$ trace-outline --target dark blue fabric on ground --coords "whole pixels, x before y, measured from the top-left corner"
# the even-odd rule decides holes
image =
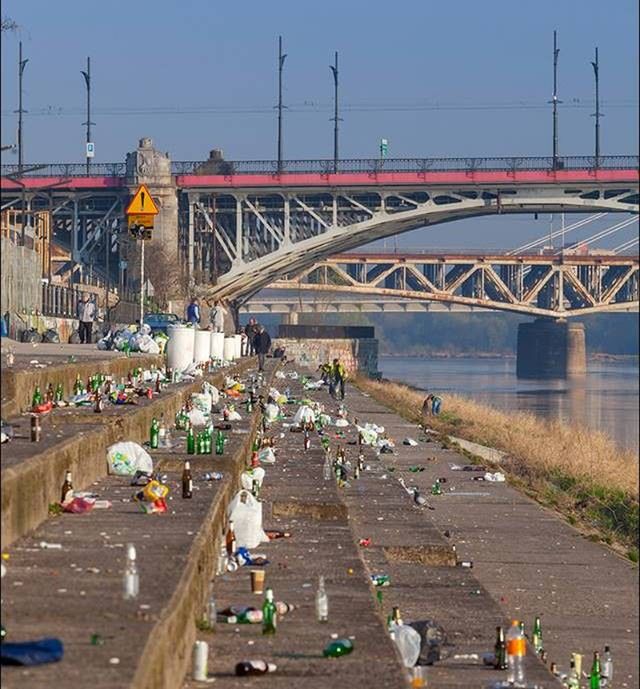
[[[0,656],[2,665],[14,665],[33,666],[47,663],[56,662],[62,659],[64,651],[63,644],[59,639],[53,638],[46,638],[41,640],[15,643],[4,642],[0,644]]]

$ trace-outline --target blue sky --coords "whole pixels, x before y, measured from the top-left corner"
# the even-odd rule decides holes
[[[546,102],[551,94],[553,28],[558,30],[560,51],[560,154],[591,154],[593,149],[593,76],[590,64],[596,44],[601,51],[602,153],[635,153],[638,148],[638,3],[634,0],[449,1],[407,0],[393,3],[327,0],[321,3],[289,0],[227,2],[198,0],[168,1],[5,0],[2,13],[18,22],[20,31],[2,36],[2,144],[15,142],[16,70],[18,39],[29,61],[25,73],[25,161],[83,161],[85,90],[80,72],[91,54],[94,91],[96,162],[121,161],[141,136],[150,136],[177,161],[203,159],[213,147],[222,148],[229,159],[270,159],[275,156],[277,35],[282,33],[288,58],[285,64],[285,123],[284,154],[287,159],[332,156],[331,102],[333,85],[329,67],[335,50],[339,50],[342,106],[341,157],[374,157],[381,137],[389,139],[389,157],[547,155],[551,148],[551,114]],[[5,153],[4,163],[16,158]],[[174,112],[157,114],[162,107]],[[499,109],[484,109],[497,102]]]

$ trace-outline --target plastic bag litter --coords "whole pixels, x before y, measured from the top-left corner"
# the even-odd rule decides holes
[[[258,484],[261,488],[264,478],[266,471],[261,467],[256,467],[255,469],[243,471],[240,478],[241,482],[241,485],[243,489],[251,491],[253,487],[253,482],[258,480]]]
[[[316,416],[310,406],[303,405],[298,408],[293,420],[293,425],[302,425],[303,423],[307,423],[314,422]]]
[[[195,426],[205,426],[208,422],[208,415],[204,413],[199,409],[194,408],[188,412],[188,416],[192,425]]]
[[[42,341],[46,343],[60,343],[60,339],[58,334],[55,329],[49,329],[42,335]]]
[[[503,482],[506,480],[504,474],[500,472],[491,473],[487,471],[484,476],[485,481],[494,482]]]
[[[285,372],[278,370],[277,372],[276,370],[275,377],[278,379],[285,379],[287,376]]]
[[[158,345],[159,349],[159,353],[165,353],[166,345],[170,337],[161,332],[159,332],[152,336],[154,340],[157,345]]]
[[[0,646],[0,664],[6,665],[33,666],[60,661],[64,653],[64,648],[62,642],[56,638],[45,638],[38,640],[14,643],[5,641]]]
[[[409,438],[408,437],[403,440],[403,444],[406,445],[411,446],[413,447],[418,445],[417,441],[413,440],[415,439]]]
[[[414,667],[420,655],[422,642],[421,635],[414,629],[407,625],[401,624],[393,627],[393,640],[398,648],[402,657],[403,661],[405,667]]]
[[[229,412],[227,421],[240,421],[242,418],[240,414],[235,410],[233,410]]]
[[[220,393],[218,389],[213,385],[206,381],[204,381],[202,385],[202,390],[203,394],[209,395],[211,399],[213,405],[217,405],[219,401],[220,397]]]
[[[366,445],[374,446],[377,442],[378,434],[370,428],[366,427],[362,427],[358,426],[357,429],[362,438],[362,442]]]
[[[338,427],[346,427],[350,424],[349,423],[346,419],[342,418],[338,418],[335,422],[335,426]]]
[[[107,351],[111,349],[112,345],[112,341],[109,339],[105,338],[101,338],[98,342],[97,344],[97,348],[102,351]]]
[[[149,473],[153,473],[153,462],[151,456],[138,444],[131,441],[115,443],[107,449],[108,473],[117,475],[132,476],[138,471]]]
[[[96,499],[79,497],[75,497],[68,502],[63,503],[63,512],[78,514],[89,512],[94,508]]]
[[[268,396],[277,401],[282,396],[280,392],[272,386],[269,390]]]
[[[198,409],[205,414],[210,414],[212,409],[213,402],[211,396],[206,393],[191,393],[191,401],[194,408]]]
[[[272,448],[268,447],[269,448],[264,448],[259,451],[258,455],[259,461],[263,464],[275,464],[276,460],[275,452]]]
[[[248,490],[240,490],[232,499],[227,509],[227,517],[234,522],[234,529],[237,547],[243,547],[251,549],[269,540],[262,526],[262,504]]]
[[[147,336],[151,335],[151,327],[147,324],[142,323],[144,324],[139,328],[138,332],[142,335]]]
[[[141,335],[138,342],[138,348],[140,352],[150,354],[160,354],[160,347],[158,343],[149,335]]]
[[[41,342],[41,337],[37,331],[38,330],[32,329],[34,328],[23,331],[21,338],[21,341],[25,343],[37,343]]]
[[[272,422],[276,420],[280,412],[278,405],[273,403],[268,403],[265,408],[264,416],[268,422]]]

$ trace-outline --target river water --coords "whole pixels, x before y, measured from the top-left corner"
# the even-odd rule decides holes
[[[542,417],[559,419],[569,424],[577,422],[608,434],[620,445],[637,451],[639,446],[639,369],[637,363],[588,361],[588,373],[583,377],[564,380],[521,380],[516,377],[516,359],[439,359],[380,356],[379,368],[385,378],[400,381],[422,389],[441,394],[446,409],[446,392],[462,394],[501,409],[532,412]]]

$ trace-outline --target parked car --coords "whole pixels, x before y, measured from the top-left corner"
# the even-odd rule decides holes
[[[150,327],[153,334],[160,332],[167,334],[169,324],[170,325],[176,325],[181,323],[182,321],[176,314],[170,313],[150,313],[145,315],[144,319],[144,323]]]

